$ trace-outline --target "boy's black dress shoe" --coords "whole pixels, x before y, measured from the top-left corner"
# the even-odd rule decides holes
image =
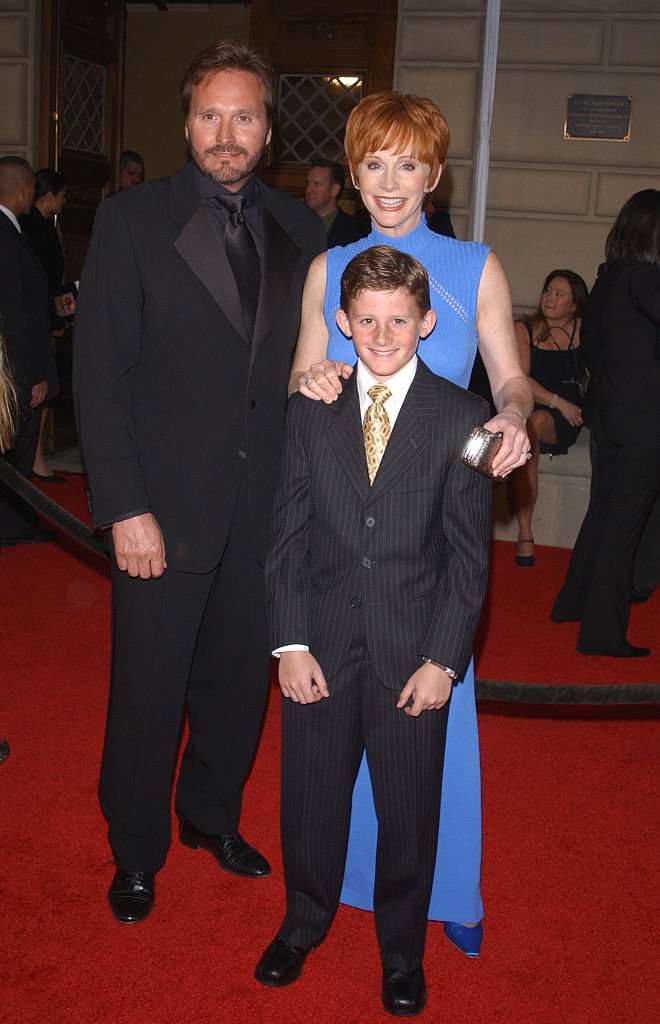
[[[255,978],[261,983],[270,987],[284,987],[295,981],[301,976],[305,960],[308,954],[315,946],[305,948],[289,946],[277,936],[263,954],[255,970]]]
[[[143,871],[127,871],[117,868],[108,893],[109,902],[113,913],[118,922],[128,924],[141,922],[147,918],[154,906],[155,894],[154,873]]]
[[[193,849],[203,848],[212,854],[224,870],[243,877],[265,877],[271,873],[270,865],[263,856],[237,833],[214,836],[205,835],[186,820],[180,820],[180,842]]]
[[[395,1016],[412,1016],[421,1012],[426,1004],[427,992],[423,970],[421,966],[409,972],[398,971],[392,968],[383,967],[383,987],[381,995],[382,1002],[386,1011]]]

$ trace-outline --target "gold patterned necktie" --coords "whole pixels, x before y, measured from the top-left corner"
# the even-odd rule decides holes
[[[370,482],[372,485],[390,437],[391,429],[390,420],[384,404],[391,396],[391,390],[384,384],[375,384],[368,390],[368,394],[372,401],[364,416],[363,428],[367,465]]]

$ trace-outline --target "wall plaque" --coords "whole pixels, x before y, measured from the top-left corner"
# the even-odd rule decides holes
[[[632,97],[624,95],[568,94],[567,109],[563,135],[564,139],[581,140],[603,140],[628,142],[630,138],[630,128]]]

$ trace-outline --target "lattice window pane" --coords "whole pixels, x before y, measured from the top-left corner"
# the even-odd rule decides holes
[[[350,76],[304,75],[282,74],[279,81],[278,142],[278,160],[307,163],[311,160],[320,158],[339,160],[343,159],[343,136],[348,115],[363,96],[363,73]]]
[[[106,67],[66,54],[65,59],[62,110],[62,147],[89,153],[103,154],[106,87]]]

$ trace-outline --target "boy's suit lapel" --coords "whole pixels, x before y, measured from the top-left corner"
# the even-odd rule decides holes
[[[334,415],[328,430],[328,437],[340,466],[351,484],[363,500],[367,500],[370,490],[367,468],[356,378],[357,374],[355,369],[352,375],[344,384],[342,392],[331,408]]]
[[[437,416],[437,392],[432,375],[423,364],[419,363],[415,377],[397,418],[379,468],[368,496],[368,505],[378,500],[394,485],[431,442],[430,435],[425,426],[425,421]]]

